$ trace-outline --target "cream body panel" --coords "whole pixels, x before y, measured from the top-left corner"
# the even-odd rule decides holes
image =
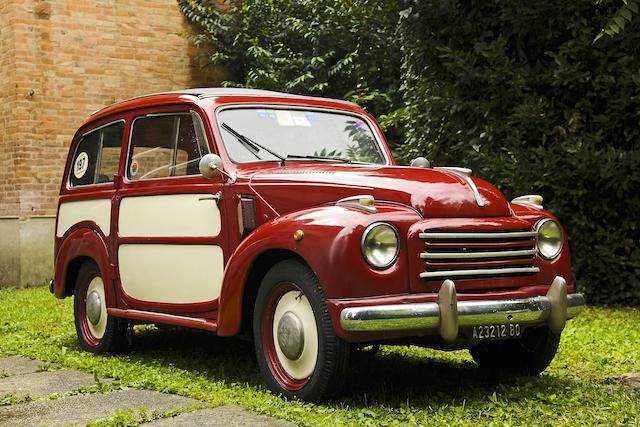
[[[111,207],[111,198],[106,199],[97,199],[65,202],[60,205],[58,216],[56,235],[60,237],[71,227],[81,221],[94,221],[105,235],[109,235],[110,231]]]
[[[219,298],[224,268],[223,252],[220,246],[210,245],[129,244],[119,245],[118,256],[120,275],[123,289],[127,295],[141,301],[162,303],[185,304],[211,301]]]
[[[215,237],[220,233],[221,225],[221,217],[216,201],[212,199],[213,194],[185,194],[129,197],[123,198],[120,204],[118,234],[123,237]]]

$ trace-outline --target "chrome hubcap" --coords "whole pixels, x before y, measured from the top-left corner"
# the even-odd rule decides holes
[[[93,325],[97,325],[100,321],[102,309],[102,304],[100,296],[97,291],[93,291],[88,294],[86,301],[86,310],[88,319]]]
[[[296,360],[300,358],[304,348],[304,331],[302,322],[299,317],[290,311],[287,311],[281,318],[278,324],[277,331],[277,339],[281,352],[290,360]]]

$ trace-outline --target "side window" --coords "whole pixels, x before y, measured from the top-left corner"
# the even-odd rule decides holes
[[[117,122],[91,132],[83,136],[76,149],[69,178],[70,186],[74,187],[77,186],[88,185],[112,182],[114,174],[116,174],[118,169],[120,150],[124,128],[124,122]]]
[[[204,136],[199,119],[195,113],[177,113],[173,114],[141,117],[134,121],[127,167],[127,178],[132,181],[156,178],[175,177],[200,174],[198,164],[201,157],[209,152]]]
[[[121,146],[124,128],[124,122],[113,126],[109,126],[102,129],[102,139],[100,161],[100,165],[98,173],[98,178],[97,182],[109,182],[113,181],[113,177],[116,173],[117,175],[120,158]]]

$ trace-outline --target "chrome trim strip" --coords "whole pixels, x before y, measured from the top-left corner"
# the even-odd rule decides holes
[[[543,210],[543,207],[544,206],[533,203],[526,201],[515,201],[515,200],[510,203],[523,206],[527,206],[538,210]]]
[[[494,233],[478,232],[429,232],[419,233],[419,237],[422,239],[492,239],[515,238],[532,238],[537,235],[537,231],[522,231],[520,232],[498,232]]]
[[[535,249],[530,250],[501,251],[481,252],[442,253],[434,253],[424,252],[420,254],[420,259],[467,259],[488,258],[511,257],[534,255],[537,253]]]
[[[461,178],[468,184],[472,191],[479,207],[485,207],[485,202],[478,190],[477,187],[473,181],[471,176],[472,170],[467,168],[457,167],[436,167],[433,169],[446,171],[451,173]]]
[[[335,202],[336,206],[348,207],[356,209],[362,210],[369,213],[377,213],[377,210],[375,206],[375,198],[371,195],[357,195],[343,198]],[[362,204],[360,200],[366,199],[370,204]]]
[[[514,267],[512,268],[484,269],[462,270],[451,270],[427,272],[420,273],[420,278],[439,278],[460,277],[482,275],[489,275],[493,276],[502,275],[528,273],[537,273],[541,270],[537,267]]]
[[[531,194],[529,195],[525,195],[514,198],[510,203],[528,206],[539,210],[543,210],[543,204],[542,206],[543,197],[540,195]],[[533,201],[531,201],[535,199],[540,200],[540,204]]]
[[[357,332],[408,331],[429,329],[450,341],[458,337],[458,328],[485,325],[520,324],[529,325],[546,324],[559,333],[562,329],[566,320],[576,316],[585,306],[584,296],[580,294],[566,295],[566,281],[558,275],[549,288],[547,295],[521,299],[480,301],[476,300],[458,302],[453,284],[450,280],[444,282],[437,302],[344,308],[340,315],[340,324],[344,330]]]
[[[169,314],[156,312],[152,312],[140,310],[132,309],[128,309],[124,312],[135,314],[157,316],[174,319],[179,320],[185,320],[204,323],[208,323],[206,319],[198,318],[183,316]]]

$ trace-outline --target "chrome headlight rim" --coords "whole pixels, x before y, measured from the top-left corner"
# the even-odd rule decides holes
[[[362,235],[360,244],[361,252],[363,258],[367,264],[373,268],[380,270],[389,268],[396,262],[399,256],[400,248],[400,244],[399,235],[397,229],[392,225],[386,222],[378,221],[380,222],[375,222],[366,227]],[[370,259],[366,252],[365,247],[366,240],[369,234],[372,230],[379,226],[384,226],[392,230],[395,236],[396,242],[396,246],[394,255],[387,263],[381,264],[377,264]]]
[[[538,254],[545,260],[552,260],[557,258],[561,254],[564,244],[564,233],[562,228],[558,222],[551,218],[545,218],[536,223],[536,245]],[[550,223],[554,224],[558,229],[560,233],[560,239],[559,244],[556,251],[552,254],[547,254],[541,250],[541,241],[540,236],[542,227],[546,224]]]

